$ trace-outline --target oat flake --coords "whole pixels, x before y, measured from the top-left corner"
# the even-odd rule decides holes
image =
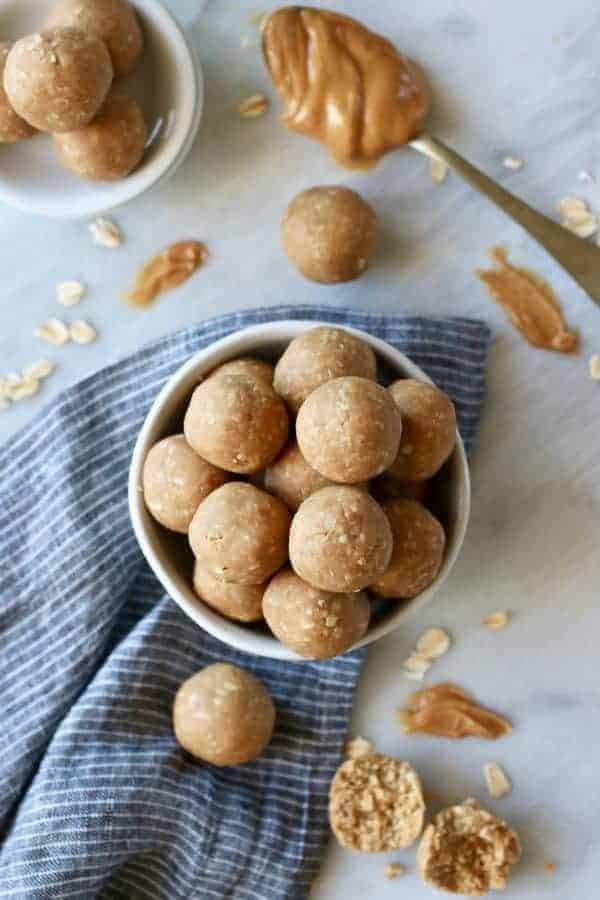
[[[84,320],[75,320],[70,326],[69,332],[72,340],[79,344],[89,344],[96,340],[97,336],[96,329],[89,323]]]
[[[448,167],[446,163],[441,160],[435,159],[430,160],[429,168],[430,176],[433,182],[440,185],[446,179],[448,172]]]
[[[64,281],[59,283],[56,288],[56,298],[58,303],[65,307],[69,308],[77,305],[82,299],[86,292],[86,287],[82,282],[71,280],[73,281]]]
[[[596,381],[600,381],[600,353],[592,355],[589,361],[589,374],[592,379]]]
[[[492,630],[496,630],[504,628],[508,624],[509,616],[508,611],[499,611],[489,615],[483,619],[482,624],[486,627]]]
[[[432,628],[425,631],[417,643],[417,655],[427,660],[433,660],[443,655],[449,650],[451,642],[449,636],[443,629],[437,628]]]
[[[257,93],[250,96],[238,104],[238,112],[242,118],[256,118],[265,114],[268,108],[268,101],[263,93]]]
[[[43,359],[36,362],[24,369],[23,376],[24,380],[42,380],[49,376],[55,369],[55,365],[52,361]]]
[[[483,766],[484,775],[486,783],[490,796],[497,799],[505,796],[510,793],[512,785],[506,774],[500,766],[494,762],[490,762]]]
[[[120,227],[111,219],[100,217],[88,225],[89,229],[96,244],[109,248],[118,248],[123,243],[124,237]]]
[[[51,318],[34,330],[34,335],[48,343],[58,346],[66,343],[70,340],[69,330],[65,323],[58,319]]]

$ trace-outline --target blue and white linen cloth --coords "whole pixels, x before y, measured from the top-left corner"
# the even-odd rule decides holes
[[[127,516],[127,473],[134,441],[151,402],[167,378],[194,352],[229,333],[256,323],[289,318],[318,319],[365,329],[402,349],[454,398],[466,447],[472,446],[484,392],[484,370],[490,335],[486,326],[474,320],[383,317],[327,307],[292,306],[221,316],[163,339],[66,390],[46,411],[0,450],[0,899],[91,900],[95,898],[276,900],[304,898],[318,871],[328,836],[327,791],[332,774],[339,764],[363,652],[324,662],[283,663],[239,654],[203,633],[165,594],[141,556]],[[275,737],[263,757],[242,767],[221,770],[192,760],[177,747],[171,728],[171,704],[178,684],[199,669],[220,659],[248,668],[263,680],[276,700],[278,715]]]

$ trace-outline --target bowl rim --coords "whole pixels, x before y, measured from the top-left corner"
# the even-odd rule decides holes
[[[159,187],[175,173],[190,152],[199,129],[204,109],[205,95],[204,77],[197,51],[173,13],[159,0],[130,0],[141,18],[151,16],[168,44],[173,63],[181,72],[186,102],[181,122],[167,140],[168,150],[161,159],[150,162],[147,166],[143,165],[124,179],[111,183],[101,202],[90,197],[86,203],[77,203],[73,209],[62,206],[49,208],[44,203],[25,193],[15,191],[0,176],[0,201],[21,212],[54,220],[73,221],[102,216]],[[0,9],[4,3],[0,0]]]
[[[151,545],[144,519],[149,515],[146,510],[141,489],[142,470],[146,455],[155,439],[154,432],[160,425],[166,404],[184,381],[192,375],[200,376],[236,354],[251,355],[249,343],[254,338],[277,340],[291,340],[300,334],[319,326],[340,327],[369,343],[376,353],[404,375],[434,384],[431,378],[407,356],[389,343],[360,329],[318,320],[301,320],[289,319],[264,322],[229,334],[195,353],[169,377],[151,405],[136,440],[131,459],[128,483],[128,502],[131,521],[135,535],[143,555],[167,593],[194,622],[214,637],[237,650],[268,658],[298,662],[311,662],[308,658],[300,656],[280,643],[274,636],[257,634],[245,628],[243,624],[226,619],[208,607],[189,600],[173,581]],[[348,652],[367,646],[395,630],[410,616],[428,604],[447,579],[462,549],[469,521],[471,494],[469,467],[463,442],[457,428],[456,458],[458,462],[459,502],[452,545],[446,553],[441,569],[432,585],[415,598],[399,606],[394,614],[372,627]]]

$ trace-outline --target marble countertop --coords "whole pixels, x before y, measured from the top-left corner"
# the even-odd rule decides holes
[[[436,187],[429,180],[426,163],[410,150],[393,155],[371,173],[347,173],[334,167],[320,147],[283,131],[273,109],[265,119],[242,121],[235,104],[254,91],[271,92],[256,47],[241,47],[242,36],[257,37],[249,19],[257,3],[211,1],[198,19],[198,5],[180,0],[178,11],[187,19],[205,69],[208,102],[201,134],[188,161],[170,184],[117,213],[128,240],[118,252],[93,246],[84,223],[56,224],[2,209],[0,216],[0,373],[17,370],[45,355],[59,363],[41,396],[0,413],[0,441],[9,437],[62,388],[157,336],[223,311],[284,302],[323,302],[386,313],[461,314],[485,318],[496,333],[489,368],[489,392],[473,464],[474,510],[465,549],[452,577],[433,604],[371,650],[358,693],[352,730],[416,764],[437,806],[475,795],[512,823],[523,837],[524,859],[504,896],[509,900],[594,900],[600,878],[599,808],[600,688],[597,647],[600,634],[600,387],[587,377],[587,359],[600,349],[600,311],[530,239],[455,177]],[[573,0],[568,4],[505,0],[501,5],[464,0],[422,0],[417,4],[333,2],[329,5],[360,17],[426,63],[437,99],[433,130],[543,212],[551,213],[557,198],[576,192],[600,212],[600,14],[593,0]],[[301,188],[331,181],[357,187],[377,210],[383,234],[375,264],[364,279],[347,286],[323,287],[300,280],[285,260],[277,237],[284,204]],[[429,679],[454,679],[514,720],[514,734],[496,744],[403,736],[394,723],[394,711],[413,687],[399,676],[399,667],[421,630],[431,624],[448,628],[455,643]],[[497,242],[505,242],[513,258],[548,278],[561,296],[569,323],[581,331],[582,355],[572,359],[531,349],[512,329],[473,274]],[[414,852],[359,857],[332,846],[313,894],[319,900],[339,900],[368,892],[372,898],[433,896],[416,878]],[[206,241],[213,256],[204,272],[144,313],[126,307],[118,297],[141,262],[169,241],[190,235]],[[32,336],[35,325],[64,312],[53,300],[57,280],[84,279],[91,292],[77,312],[97,325],[101,339],[94,345],[46,349]],[[515,783],[511,796],[488,802],[480,767],[489,759],[502,763]],[[500,608],[512,611],[510,627],[494,634],[480,627],[481,617]],[[409,871],[401,882],[386,882],[382,871],[390,859],[402,861]],[[523,170],[509,173],[500,163],[507,152],[524,158]],[[597,174],[598,184],[577,182],[581,168]],[[556,861],[555,874],[544,872],[545,860]]]

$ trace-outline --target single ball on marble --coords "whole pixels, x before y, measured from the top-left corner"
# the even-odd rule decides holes
[[[345,330],[328,326],[319,326],[301,334],[290,343],[275,367],[274,388],[282,396],[291,412],[296,415],[308,395],[322,384],[335,378],[354,375],[375,381],[377,364],[373,350],[365,341]]]
[[[191,522],[202,501],[213,491],[227,482],[230,476],[225,472],[202,459],[189,445],[182,434],[166,437],[153,446],[149,452],[144,463],[142,477],[142,486],[146,507],[154,518],[165,527],[176,532],[187,534]]]
[[[231,620],[249,623],[258,621],[263,618],[262,603],[266,583],[255,585],[244,585],[224,581],[216,577],[209,571],[196,562],[194,570],[193,584],[195,592],[201,600],[213,609]]]
[[[210,372],[207,378],[224,375],[240,375],[249,377],[262,382],[272,387],[274,375],[274,365],[260,359],[248,357],[243,357],[237,359],[231,360],[219,366]]]
[[[393,543],[391,527],[387,517],[380,506],[364,490],[346,486],[324,487],[310,496],[300,507],[292,521],[289,548],[291,564],[296,574],[314,587],[337,593],[360,591],[380,578],[387,569],[391,558]]]
[[[14,110],[33,127],[41,131],[56,133],[78,129],[89,123],[98,112],[108,93],[113,77],[113,67],[105,44],[97,38],[74,28],[55,28],[44,32],[24,37],[14,44],[8,55],[4,75],[5,91]]]
[[[193,519],[189,531],[189,542],[200,567],[219,580],[244,585],[260,585],[265,581],[287,561],[290,514],[287,508],[281,501],[251,484],[240,482],[230,482],[212,493],[202,502]]]
[[[223,374],[209,378],[197,387],[192,396],[184,421],[184,432],[189,443],[204,458],[225,470],[241,474],[252,474],[267,466],[275,459],[287,440],[289,421],[285,406],[282,400],[270,386],[263,381],[242,374]]]
[[[53,135],[53,141],[59,160],[64,167],[82,179],[94,181],[114,181],[126,177],[137,167],[143,157],[148,135],[148,130],[140,105],[130,97],[114,95],[107,99],[96,116],[89,124],[74,130]]]
[[[373,209],[354,191],[342,186],[318,186],[304,191],[297,195],[289,205],[281,226],[281,239],[287,256],[303,276],[312,281],[330,284],[354,280],[366,271],[375,247],[377,234],[377,220]]]
[[[12,46],[11,42],[0,42],[0,143],[14,143],[33,136],[37,131],[15,112],[9,101],[3,85],[4,79],[4,72],[8,55]]]
[[[276,715],[275,705],[266,688],[257,678],[242,669],[226,663],[216,663],[203,669],[182,683],[176,695],[173,708],[173,727],[177,740],[182,747],[196,758],[220,767],[242,764],[260,756],[270,741],[273,733]]]
[[[412,379],[403,379],[395,382],[388,388],[402,418],[403,430],[398,455],[390,469],[390,473],[399,479],[406,481],[422,481],[433,477],[440,469],[452,453],[456,443],[456,416],[453,403],[445,393],[432,385]]]
[[[381,597],[397,599],[410,599],[422,593],[436,578],[442,563],[446,541],[444,529],[441,524],[424,506],[413,500],[398,498],[384,503],[383,510],[389,521],[393,538],[393,549],[389,565],[383,574],[371,584],[370,590]]]
[[[366,633],[370,617],[370,603],[365,592],[343,593],[334,593],[317,589],[306,582],[288,568],[276,574],[268,585],[263,598],[263,615],[272,632],[283,644],[303,657],[318,659],[330,658],[342,654],[356,644]]]
[[[45,28],[69,27],[76,28],[101,40],[106,44],[113,65],[115,78],[129,74],[135,67],[143,51],[143,35],[139,20],[133,6],[124,0],[60,0],[51,11],[46,20]]]
[[[299,411],[296,426],[298,444],[303,455],[309,464],[324,476],[335,482],[350,484],[370,480],[388,469],[397,456],[402,428],[401,418],[389,392],[380,385],[367,379],[350,376],[326,382],[310,394]]]

